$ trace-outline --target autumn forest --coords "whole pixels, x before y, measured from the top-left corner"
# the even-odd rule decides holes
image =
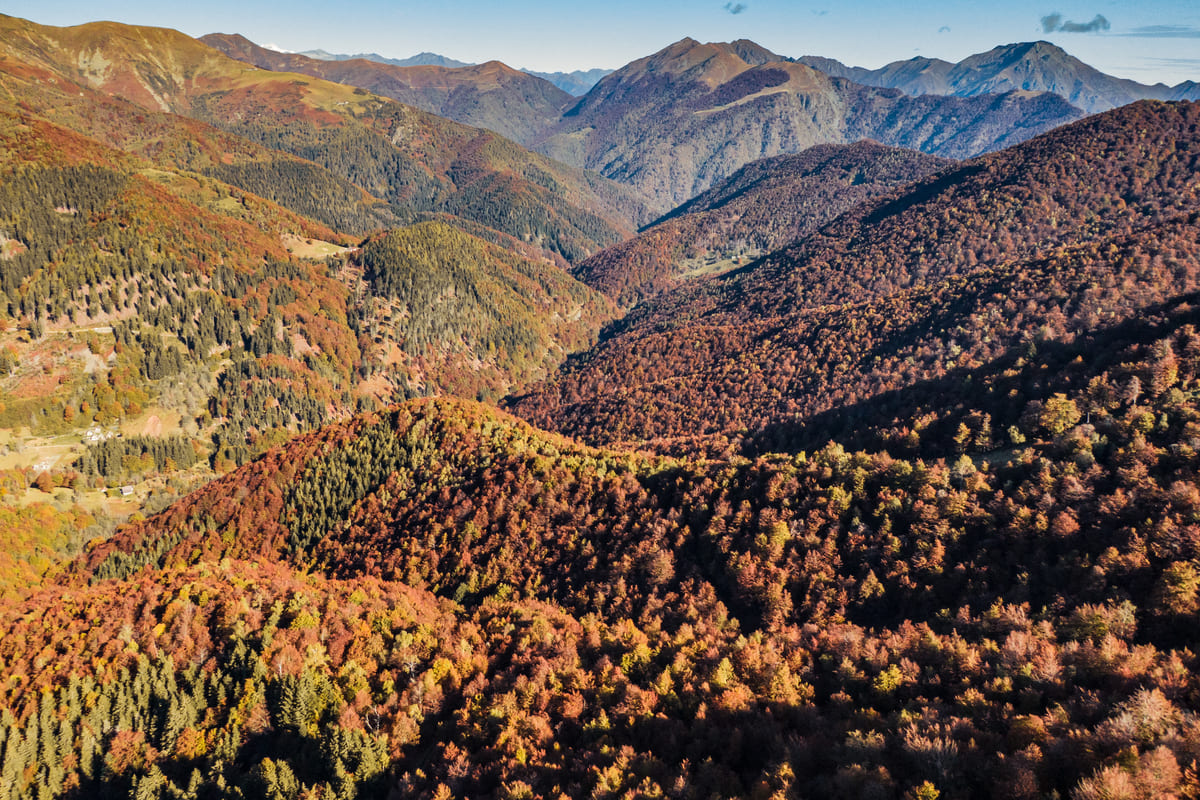
[[[243,39],[99,22],[59,29],[0,14],[0,799],[775,798],[1150,800],[1200,798],[1200,111],[1193,97],[1079,101],[1033,85],[959,96],[861,84],[821,62],[782,57],[748,41],[706,45],[687,39],[609,74],[579,97],[507,66],[413,67],[272,52]]]

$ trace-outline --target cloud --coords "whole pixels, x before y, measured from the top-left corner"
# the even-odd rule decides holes
[[[748,7],[746,4],[740,2],[736,3],[728,2],[724,6],[725,10],[734,15],[740,14],[745,11]]]
[[[1041,21],[1043,32],[1049,33],[1057,30],[1062,21],[1062,15],[1056,12],[1042,17]]]
[[[1150,25],[1133,28],[1130,32],[1119,34],[1126,37],[1165,38],[1200,38],[1200,28],[1181,25]]]
[[[1200,58],[1188,58],[1181,57],[1177,58],[1154,58],[1145,60],[1159,65],[1173,67],[1184,67],[1189,68],[1200,67]]]
[[[1042,32],[1049,33],[1059,32],[1070,33],[1092,33],[1100,31],[1108,31],[1111,26],[1109,22],[1103,15],[1097,14],[1090,22],[1080,23],[1064,19],[1060,13],[1056,12],[1041,17]]]
[[[951,31],[951,27],[944,25],[938,29],[938,33],[946,33]]]

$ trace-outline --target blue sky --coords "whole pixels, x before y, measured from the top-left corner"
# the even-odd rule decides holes
[[[323,48],[333,52],[375,52],[398,58],[428,50],[472,63],[496,58],[513,66],[549,71],[620,66],[688,35],[705,42],[748,38],[786,56],[822,55],[871,68],[919,54],[953,61],[1010,42],[1046,39],[1105,72],[1146,82],[1200,80],[1200,0],[1069,0],[934,0],[907,5],[888,0],[800,0],[616,0],[588,5],[548,0],[446,0],[422,3],[379,0],[346,0],[337,4],[307,0],[214,0],[192,4],[144,0],[85,2],[78,0],[7,0],[1,11],[45,24],[70,25],[98,19],[172,27],[194,36],[211,32],[242,33],[254,41],[292,50]]]

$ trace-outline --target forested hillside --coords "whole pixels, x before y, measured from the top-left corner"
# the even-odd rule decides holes
[[[750,163],[712,189],[693,198],[642,231],[640,235],[603,250],[573,267],[572,272],[582,281],[628,306],[675,285],[681,280],[733,269],[802,238],[856,205],[945,167],[949,161],[911,151],[884,147],[869,141],[850,145],[820,145],[796,155],[778,156]]]
[[[308,83],[243,66],[176,32],[104,23],[59,30],[4,16],[0,64],[7,96],[0,101],[0,259],[0,315],[8,319],[0,333],[0,422],[20,452],[3,463],[24,468],[27,485],[45,468],[59,476],[76,461],[83,469],[75,500],[128,510],[88,491],[136,482],[141,502],[162,488],[159,476],[229,469],[301,430],[344,416],[361,405],[441,391],[493,398],[547,372],[571,350],[588,345],[612,313],[607,303],[558,269],[623,234],[601,214],[644,214],[628,194],[601,179],[554,164],[492,134],[466,128],[348,87]],[[374,258],[378,274],[420,266],[422,279],[456,301],[413,315],[411,288],[363,282],[364,261]],[[376,234],[360,259],[361,235],[412,224],[408,265],[385,266]],[[137,437],[184,432],[196,447],[151,460]],[[510,299],[492,298],[500,285],[509,286]]]
[[[808,455],[732,461],[656,460],[584,449],[477,406],[427,400],[298,440],[87,554],[71,587],[36,598],[5,616],[6,741],[16,784],[193,796],[224,787],[249,794],[326,787],[338,797],[396,791],[432,796],[635,794],[849,796],[1031,797],[1043,793],[1099,798],[1132,784],[1147,797],[1193,791],[1195,665],[1186,621],[1195,609],[1194,551],[1185,534],[1196,465],[1186,432],[1200,417],[1181,391],[1096,402],[1082,384],[1048,403],[1023,446],[1000,458],[909,460],[829,446]],[[1198,375],[1182,358],[1172,379],[1186,392]]]
[[[353,239],[209,175],[179,166],[178,152],[192,152],[191,167],[221,162],[219,147],[243,147],[252,159],[271,151],[167,114],[152,115],[146,130],[163,132],[163,140],[127,138],[121,151],[0,101],[0,470],[4,470],[4,518],[23,531],[7,539],[0,571],[0,594],[17,597],[59,561],[139,510],[158,510],[191,486],[235,467],[296,434],[381,402],[443,392],[495,398],[547,373],[572,350],[586,347],[615,312],[609,302],[569,277],[538,242],[525,242],[448,214],[369,239],[359,251]],[[87,108],[117,122],[104,138],[120,142],[122,127],[137,132],[136,114],[122,101],[86,95],[60,115],[78,124]],[[276,154],[277,161],[328,176],[315,165]],[[366,221],[349,204],[347,221]],[[358,209],[390,207],[373,200]],[[182,146],[194,130],[196,148]],[[294,184],[318,192],[324,184]]]
[[[361,398],[444,392],[495,397],[555,366],[569,351],[587,346],[613,311],[609,303],[552,265],[535,258],[536,246],[524,257],[442,222],[426,222],[369,240],[357,255],[345,251],[329,262],[293,260],[287,247],[340,236],[251,195],[197,175],[166,172],[47,123],[13,114],[0,135],[8,167],[0,192],[0,225],[9,244],[0,289],[13,330],[1,335],[10,352],[0,420],[50,434],[138,416],[180,380],[194,387],[177,410],[218,428],[211,430],[214,466],[240,462],[282,436],[332,419],[354,408]],[[210,387],[201,375],[218,376]],[[368,380],[382,370],[383,383]]]
[[[459,396],[495,399],[556,367],[568,354],[593,344],[598,329],[617,314],[611,303],[553,265],[521,256],[440,221],[429,221],[368,240],[349,266],[352,275],[361,275],[362,291],[352,310],[352,325],[373,341],[364,355],[364,374],[379,371],[410,393],[448,393]]]
[[[29,115],[103,143],[117,151],[134,154],[160,170],[203,173],[220,178],[341,231],[359,233],[402,223],[411,213],[390,205],[312,162],[272,150],[212,126],[168,112],[147,109],[116,94],[60,77],[54,70],[27,60],[28,55],[11,53],[11,39],[5,52],[0,52],[0,69],[15,113]],[[36,160],[39,154],[23,151],[26,160]],[[101,159],[118,157],[116,153],[105,151]],[[19,21],[0,17],[12,27]]]
[[[546,385],[512,402],[531,421],[597,442],[637,441],[667,448],[738,446],[743,437],[781,422],[798,427],[822,412],[869,402],[888,393],[954,374],[962,378],[1038,343],[1070,343],[1077,336],[1106,329],[1198,288],[1195,228],[1200,207],[1195,187],[1200,168],[1195,132],[1197,105],[1142,103],[1093,117],[1014,148],[949,168],[897,195],[860,206],[806,239],[725,277],[692,281],[641,306],[609,332],[598,347],[572,360]],[[817,426],[813,437],[830,436]]]
[[[17,115],[7,115],[1,142],[21,141],[3,149],[7,162],[0,190],[0,221],[8,240],[18,245],[4,261],[2,313],[15,324],[1,336],[14,357],[3,383],[5,428],[26,425],[35,432],[56,434],[79,427],[115,424],[157,402],[169,383],[205,388],[204,376],[231,360],[235,374],[245,362],[273,356],[288,359],[289,369],[310,380],[309,390],[296,397],[275,387],[261,389],[285,402],[270,415],[262,407],[228,420],[216,436],[223,443],[215,457],[242,463],[255,436],[327,421],[336,405],[353,408],[351,372],[358,360],[357,345],[345,319],[346,291],[320,263],[291,261],[284,241],[337,235],[261,199],[204,178],[164,172],[50,124]],[[187,390],[190,400],[177,399],[180,411],[197,416],[203,401]],[[298,342],[308,356],[291,360]]]

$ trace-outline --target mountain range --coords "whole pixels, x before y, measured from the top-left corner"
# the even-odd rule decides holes
[[[679,42],[609,74],[579,99],[503,65],[411,66],[272,53],[232,34],[197,40],[166,29],[103,23],[57,28],[0,16],[0,798],[730,797],[1029,800],[1200,797],[1200,171],[1200,103],[1123,97],[1092,75],[1077,96],[1120,106],[1088,115],[1059,94],[1061,59],[1038,43],[993,51],[944,94],[874,86],[777,55],[751,42]],[[1014,85],[1040,62],[1040,87]]]
[[[356,68],[323,68],[302,57],[289,56],[213,35],[204,40],[239,59],[267,68],[300,71],[362,86],[465,123],[486,127],[565,162],[583,166],[635,186],[653,202],[665,193],[673,204],[681,202],[754,158],[789,152],[817,143],[841,143],[861,137],[958,158],[1007,145],[1070,119],[1074,112],[1045,95],[1056,95],[1088,114],[1144,99],[1185,100],[1200,97],[1196,82],[1150,86],[1105,75],[1046,41],[1005,45],[955,63],[920,57],[868,71],[820,56],[784,57],[748,41],[703,45],[689,38],[599,79],[579,101],[519,79],[518,73],[494,62],[481,72],[475,66],[428,73],[381,70],[362,63]],[[731,150],[728,141],[763,141],[756,153]],[[904,95],[880,95],[863,87],[899,89]],[[797,65],[811,66],[821,75],[801,74]],[[1025,130],[1007,124],[1016,118],[1024,120]],[[825,80],[822,76],[852,82],[848,85]],[[1004,100],[980,101],[1015,92]],[[959,103],[934,97],[961,98]]]
[[[894,62],[874,70],[848,66],[828,57],[802,56],[796,60],[835,77],[842,77],[865,85],[900,89],[911,95],[935,94],[967,97],[988,93],[1001,93],[1014,90],[1054,92],[1089,114],[1104,111],[1142,99],[1171,100],[1200,100],[1200,84],[1188,80],[1172,87],[1161,84],[1148,85],[1107,75],[1071,56],[1059,47],[1044,40],[1000,46],[955,63],[934,58],[920,57]]]
[[[828,75],[746,41],[704,45],[689,38],[605,76],[578,102],[548,85],[497,63],[454,69],[386,65],[361,60],[332,62],[268,51],[240,38],[212,34],[204,40],[232,56],[264,68],[296,71],[362,86],[460,122],[489,128],[564,162],[591,169],[637,188],[655,208],[665,211],[757,158],[792,152],[820,143],[844,143],[862,138],[959,158],[1010,144],[1079,116],[1080,112],[1058,98],[1053,81],[1044,88],[1005,83],[994,78],[1005,66],[983,64],[1006,60],[995,54],[980,58],[974,74],[993,75],[990,89],[977,79],[973,92],[882,92],[847,80],[835,69]],[[1113,94],[1113,105],[1123,102],[1124,95]]]
[[[564,114],[535,148],[561,161],[584,166],[639,189],[646,196],[667,199],[667,207],[681,203],[757,158],[799,151],[816,144],[845,143],[865,138],[957,159],[1012,144],[1079,117],[1082,113],[1053,93],[1015,92],[966,98],[926,96],[913,98],[899,91],[866,87],[828,76],[802,64],[783,60],[752,43],[704,44],[686,38],[657,53],[623,67],[603,79]]]
[[[460,61],[430,52],[421,52],[414,56],[403,59],[388,58],[376,53],[342,54],[334,54],[321,49],[302,51],[296,54],[318,60],[329,61],[364,60],[404,67],[409,66],[438,66],[452,68],[474,66],[474,64]],[[224,34],[210,34],[210,36],[219,37]]]
[[[899,89],[910,95],[930,94],[968,96],[984,93],[1002,93],[1013,90],[1048,91],[1058,94],[1088,113],[1095,113],[1142,99],[1173,100],[1200,100],[1200,85],[1195,81],[1184,81],[1174,86],[1159,84],[1148,85],[1107,75],[1075,58],[1055,44],[1045,41],[1034,41],[997,46],[989,51],[970,56],[957,63],[921,56],[890,63],[875,69],[849,66],[833,58],[817,55],[788,57],[771,54],[773,61],[794,61],[808,65],[832,77],[844,78],[863,85]],[[339,60],[362,59],[399,66],[424,66],[465,67],[474,65],[427,52],[405,59],[386,58],[377,54],[331,54],[321,49],[299,54],[321,60]],[[543,73],[529,70],[521,71],[546,79],[574,96],[581,96],[612,70],[595,69],[570,72]]]
[[[416,66],[436,66],[452,68],[476,66],[475,64],[464,62],[429,52],[423,52],[405,59],[388,58],[375,53],[363,53],[352,55],[331,53],[319,50],[300,51],[298,55],[325,61],[363,60],[403,67]],[[608,69],[595,68],[587,70],[576,70],[568,72],[542,72],[526,69],[520,71],[543,79],[574,96],[578,96],[587,92],[598,80],[612,71]],[[206,40],[210,37],[219,37],[223,34],[212,34],[201,39]]]
[[[119,97],[149,111],[168,112],[201,121],[267,147],[295,155],[397,207],[400,213],[446,211],[493,226],[513,236],[553,241],[551,247],[569,258],[619,238],[648,213],[631,193],[617,185],[535,155],[498,136],[453,123],[354,87],[251,68],[174,31],[107,24],[53,29],[8,17],[0,19],[5,35],[2,51],[23,65],[72,84]],[[207,168],[214,176],[252,188],[272,171],[260,163],[242,164],[237,156],[220,154],[211,165],[202,160],[187,166]],[[40,76],[33,76],[30,89],[45,108],[59,99],[41,88]],[[484,196],[513,195],[501,204],[483,203]],[[51,111],[64,119],[69,106]],[[486,220],[500,208],[504,219]]]
[[[453,68],[435,65],[403,66],[363,59],[316,60],[300,54],[284,54],[257,46],[243,37],[213,34],[200,40],[236,59],[268,70],[303,73],[339,83],[361,87],[435,114],[472,126],[486,128],[522,144],[530,145],[539,132],[557,121],[572,96],[544,80],[510,68],[495,60],[482,65],[464,65]]]

